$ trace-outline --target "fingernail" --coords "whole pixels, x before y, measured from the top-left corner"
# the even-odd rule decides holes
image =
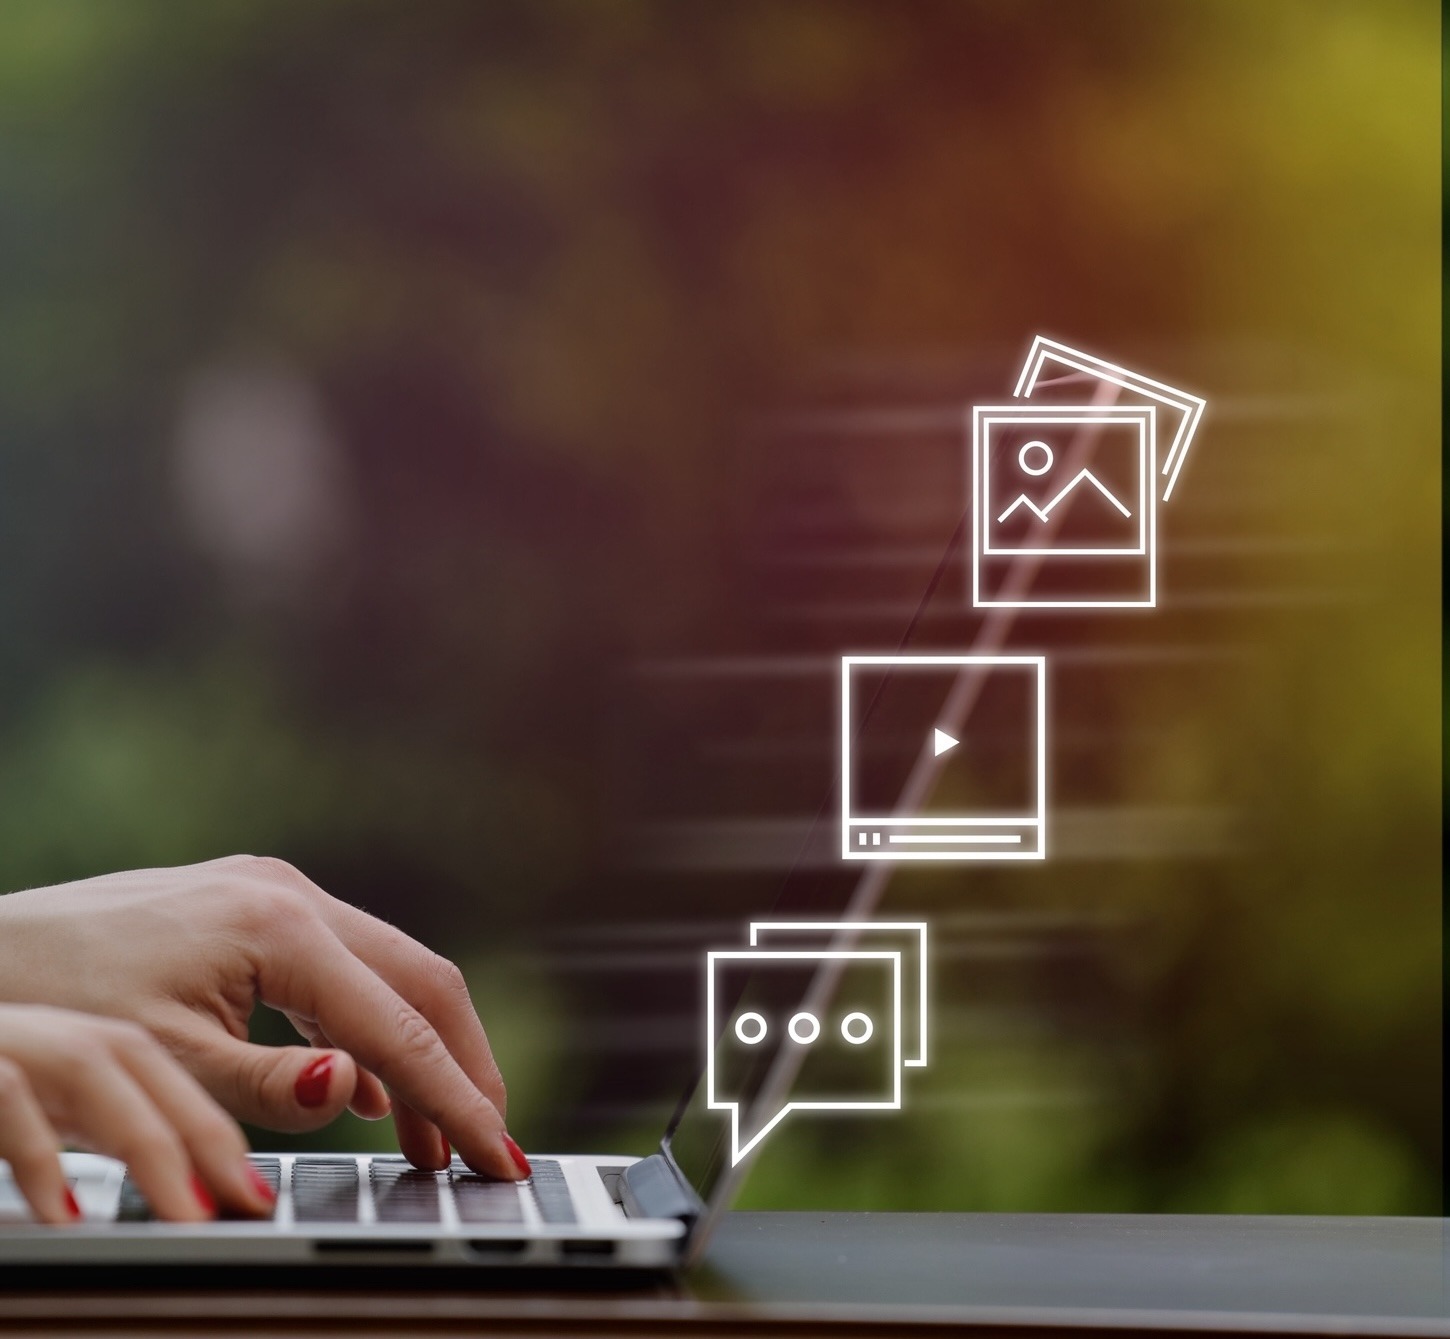
[[[526,1155],[516,1142],[509,1135],[503,1134],[503,1141],[506,1148],[521,1176],[526,1178],[531,1176],[532,1170]]]
[[[440,1136],[441,1146],[442,1144],[443,1162],[445,1168],[451,1164],[452,1156],[452,1152],[450,1144],[446,1137]]]
[[[191,1187],[196,1200],[208,1217],[214,1217],[216,1213],[216,1203],[210,1194],[197,1176],[193,1175],[191,1182]]]
[[[71,1189],[67,1185],[64,1189],[64,1201],[69,1214],[72,1220],[80,1221],[83,1217],[83,1213]]]
[[[294,1088],[295,1097],[299,1105],[310,1108],[325,1105],[327,1098],[335,1056],[329,1053],[324,1054],[309,1062],[297,1078]]]
[[[270,1204],[275,1204],[277,1197],[276,1193],[251,1162],[245,1163],[248,1176],[255,1191]]]

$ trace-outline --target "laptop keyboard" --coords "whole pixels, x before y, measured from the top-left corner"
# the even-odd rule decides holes
[[[523,1221],[522,1197],[512,1183],[493,1181],[469,1172],[461,1172],[454,1168],[449,1176],[455,1207],[462,1222],[471,1224],[494,1223],[518,1223]]]
[[[124,1177],[115,1221],[126,1223],[151,1221],[153,1216],[148,1203],[128,1172]],[[262,1178],[275,1194],[279,1193],[281,1178],[281,1162],[277,1157],[251,1157],[251,1162]],[[223,1213],[223,1218],[234,1218],[238,1215]]]
[[[250,1160],[254,1168],[275,1195],[280,1192],[281,1174],[281,1163],[279,1157],[253,1156]]]
[[[152,1215],[148,1203],[127,1172],[122,1185],[118,1209],[115,1221],[123,1223],[150,1221]]]
[[[293,1163],[291,1183],[293,1217],[297,1223],[351,1223],[357,1221],[359,1214],[359,1179],[357,1162],[349,1160],[339,1160],[298,1158]]]
[[[507,1224],[524,1222],[523,1197],[529,1196],[544,1224],[573,1224],[578,1218],[560,1163],[552,1160],[532,1159],[533,1177],[520,1185],[477,1176],[456,1160],[445,1175],[413,1169],[402,1157],[376,1157],[370,1159],[366,1186],[360,1178],[358,1160],[298,1156],[293,1161],[290,1180],[292,1215],[298,1225],[364,1222],[363,1197],[370,1198],[376,1221],[383,1223],[436,1224],[443,1221],[443,1201],[450,1196],[459,1221],[465,1224]],[[116,1221],[128,1223],[152,1221],[149,1207],[128,1172],[123,1181]],[[281,1191],[281,1159],[262,1156],[251,1161],[274,1192]]]
[[[392,1223],[436,1223],[441,1221],[440,1184],[435,1174],[410,1168],[405,1165],[382,1163],[375,1160],[370,1167],[370,1179],[377,1221]]]
[[[574,1207],[560,1163],[548,1160],[531,1160],[532,1176],[531,1181],[535,1202],[543,1222],[550,1224],[567,1224],[576,1222]]]

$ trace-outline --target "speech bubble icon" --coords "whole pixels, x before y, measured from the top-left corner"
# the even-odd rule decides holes
[[[803,949],[710,951],[707,956],[706,1042],[706,1091],[708,1108],[730,1112],[732,1165],[737,1164],[791,1112],[900,1110],[902,1061],[901,956],[900,951]]]
[[[829,921],[823,920],[771,921],[750,922],[749,945],[757,947],[781,948],[822,946],[846,949],[899,949],[902,955],[903,1023],[903,1064],[905,1068],[926,1067],[928,1051],[929,991],[928,923],[920,921]]]

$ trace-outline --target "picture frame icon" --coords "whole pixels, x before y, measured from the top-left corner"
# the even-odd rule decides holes
[[[1208,404],[1203,398],[1042,335],[1035,336],[1012,394],[1016,398],[1055,399],[1062,380],[1092,382],[1106,391],[1110,387],[1114,403],[1123,402],[1123,395],[1134,397],[1130,403],[1147,402],[1157,407],[1159,431],[1168,444],[1161,461],[1160,476],[1164,481],[1161,502],[1170,501]]]
[[[1157,409],[1152,404],[1018,404],[974,406],[971,415],[972,535],[970,585],[975,608],[1102,609],[1152,608],[1157,600]]]

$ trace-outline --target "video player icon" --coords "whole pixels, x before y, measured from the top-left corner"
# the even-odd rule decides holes
[[[842,858],[849,860],[1032,860],[1045,856],[1046,751],[1045,662],[1042,656],[867,655],[842,658]]]

